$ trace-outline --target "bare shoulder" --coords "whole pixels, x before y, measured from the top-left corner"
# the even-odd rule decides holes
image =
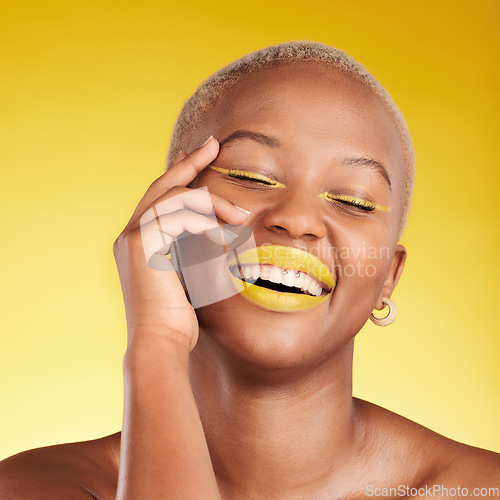
[[[459,486],[468,488],[471,495],[474,488],[497,488],[496,496],[500,496],[500,454],[495,452],[471,446],[452,440],[402,416],[366,401],[357,400],[368,422],[375,422],[368,431],[381,450],[385,460],[391,461],[398,480],[403,484],[419,486],[455,487]]]
[[[451,440],[450,439],[446,446],[445,453],[453,459],[436,474],[434,482],[441,484],[460,485],[464,488],[468,488],[468,495],[465,491],[464,498],[470,495],[475,496],[500,497],[500,454],[495,452],[471,446]]]
[[[25,451],[10,457],[0,462],[0,498],[7,498],[11,500],[44,500],[91,499],[106,500],[115,498],[119,466],[120,432],[99,439],[44,447]]]

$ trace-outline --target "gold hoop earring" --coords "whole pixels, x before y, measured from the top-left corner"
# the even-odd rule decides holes
[[[390,309],[388,313],[385,317],[381,318],[376,317],[372,312],[370,315],[370,320],[378,326],[385,326],[389,325],[395,321],[397,314],[397,309],[395,303],[389,298],[384,297],[380,300]]]

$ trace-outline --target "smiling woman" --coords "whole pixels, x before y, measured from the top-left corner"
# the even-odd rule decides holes
[[[128,346],[124,361],[125,408],[122,432],[97,440],[24,452],[0,463],[0,491],[5,497],[40,498],[70,498],[331,499],[363,498],[370,496],[431,491],[445,498],[444,488],[486,488],[500,497],[500,455],[455,442],[407,419],[352,395],[353,339],[370,317],[377,325],[393,322],[397,311],[390,298],[403,270],[407,252],[399,242],[407,216],[413,182],[413,151],[404,120],[389,95],[358,63],[334,48],[314,42],[292,42],[255,52],[226,67],[204,82],[182,110],[172,137],[167,171],[152,183],[113,246],[127,314]],[[204,257],[194,286],[182,261],[184,253]],[[208,282],[211,299],[195,306],[193,293]],[[388,312],[382,321],[372,313],[388,306]],[[219,250],[219,260],[210,258],[214,244]],[[237,244],[243,233],[247,248]],[[221,229],[217,240],[212,230]]]

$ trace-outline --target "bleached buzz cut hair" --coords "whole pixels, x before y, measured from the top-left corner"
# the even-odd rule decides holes
[[[323,67],[328,67],[351,75],[371,89],[380,99],[392,116],[399,133],[405,165],[405,191],[403,212],[401,217],[400,235],[406,224],[414,185],[414,151],[410,134],[403,116],[401,112],[390,95],[382,86],[364,67],[341,50],[319,42],[305,41],[293,41],[271,46],[248,54],[222,68],[205,80],[184,104],[178,116],[171,139],[167,162],[167,170],[183,148],[183,143],[204,119],[224,93],[228,89],[254,72],[272,67],[298,62],[313,63]]]

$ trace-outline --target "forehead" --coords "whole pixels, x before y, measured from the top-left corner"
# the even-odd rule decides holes
[[[394,184],[404,186],[404,158],[398,131],[391,115],[379,97],[369,88],[355,77],[333,68],[325,67],[312,63],[293,63],[259,70],[246,76],[224,92],[206,118],[201,135],[212,133],[220,140],[237,130],[249,130],[278,138],[296,157],[302,155],[304,160],[322,156],[326,158],[362,156],[375,159],[386,165]]]

